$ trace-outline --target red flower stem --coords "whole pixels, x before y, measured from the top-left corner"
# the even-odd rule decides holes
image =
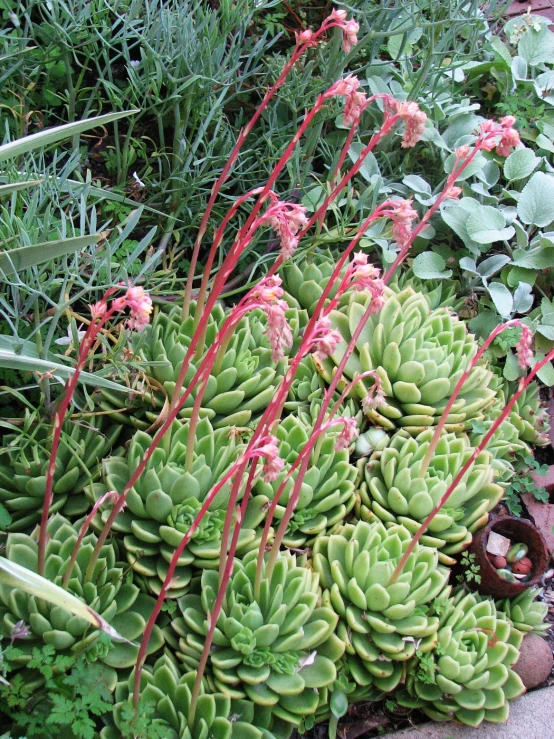
[[[474,148],[470,151],[466,157],[462,157],[456,156],[453,169],[447,179],[446,184],[438,198],[421,219],[412,232],[411,238],[400,250],[394,262],[384,275],[383,279],[386,285],[390,281],[394,273],[398,267],[404,260],[408,253],[414,241],[440,206],[448,197],[448,191],[453,185],[481,149],[484,142],[492,137],[489,135],[480,135],[475,144]]]
[[[44,575],[48,519],[53,497],[54,478],[58,452],[64,420],[70,404],[82,370],[94,341],[102,327],[115,311],[110,307],[97,323],[93,319],[87,328],[80,346],[76,365],[72,376],[68,379],[53,418],[53,435],[49,462],[46,475],[44,500],[41,517],[38,542],[38,564],[37,571],[39,575]]]
[[[204,212],[195,242],[185,289],[183,311],[183,318],[187,318],[189,314],[193,283],[201,245],[214,205],[220,190],[227,178],[237,158],[244,143],[263,112],[276,92],[282,85],[295,64],[309,46],[308,44],[297,44],[292,54],[275,83],[268,89],[249,123],[240,131],[230,156],[212,188],[205,212]]]
[[[144,471],[152,455],[173,423],[198,382],[206,381],[222,343],[225,339],[226,332],[229,327],[234,328],[234,324],[239,321],[247,310],[257,308],[261,305],[252,301],[247,306],[244,302],[235,308],[218,333],[217,338],[207,352],[201,364],[177,404],[171,408],[165,420],[156,433],[150,445],[145,451],[141,460],[134,471],[131,477],[124,487],[99,535],[85,575],[85,579],[90,579],[101,550],[117,516],[124,506],[128,495]]]
[[[292,155],[299,141],[318,113],[323,107],[329,98],[328,90],[318,96],[311,110],[305,115],[304,120],[274,167],[266,183],[259,194],[257,200],[244,224],[238,232],[233,245],[226,256],[215,277],[206,309],[204,310],[207,289],[210,276],[211,265],[215,256],[214,244],[208,259],[208,267],[204,273],[195,311],[195,326],[200,327],[203,318],[211,312],[214,302],[220,294],[238,259],[251,239],[247,239],[248,235],[253,233],[257,215],[281,172]],[[205,324],[198,342],[197,356],[203,349]]]
[[[518,389],[506,405],[499,417],[495,420],[490,429],[485,435],[480,443],[460,470],[438,503],[428,515],[413,538],[397,566],[390,580],[390,584],[394,583],[402,572],[410,555],[421,538],[425,533],[434,517],[447,502],[449,498],[477,457],[486,447],[498,427],[510,413],[514,405],[540,369],[554,358],[554,349],[548,353],[544,359],[535,364],[526,378],[521,378]]]
[[[320,37],[328,30],[339,25],[326,19],[318,30],[313,33],[311,39],[307,42],[297,42],[290,58],[283,68],[282,72],[274,83],[267,91],[249,123],[240,131],[232,151],[221,173],[212,188],[208,202],[202,219],[194,246],[185,290],[183,310],[183,318],[187,318],[189,314],[193,282],[201,245],[212,210],[220,190],[227,178],[237,158],[244,143],[267,106],[277,91],[284,83],[288,75],[300,57],[304,54],[306,50],[316,45]]]
[[[224,276],[220,279],[223,267],[219,270],[196,329],[184,359],[173,394],[172,403],[175,401],[182,388],[193,355],[197,350],[198,345],[202,342],[209,317],[218,298],[241,253],[237,248],[236,242],[247,227],[247,221],[235,239],[235,245],[226,257],[226,261],[232,256],[234,261],[225,271]],[[388,134],[399,119],[397,114],[385,119],[381,128],[370,140],[361,152],[359,157],[355,164],[347,171],[338,184],[325,198],[322,204],[312,216],[305,227],[299,234],[299,239],[303,238],[320,216],[325,213],[329,205],[362,167],[366,156],[371,152],[384,136]],[[269,270],[266,276],[273,276],[284,261],[281,254]],[[265,197],[271,188],[272,183],[270,180],[265,186],[259,198]],[[255,214],[257,210],[252,212],[248,220]],[[372,100],[376,98],[381,96],[373,96]]]
[[[189,725],[193,724],[196,710],[197,702],[216,627],[226,594],[227,589],[234,567],[234,556],[236,551],[242,523],[246,514],[248,499],[245,495],[236,513],[236,521],[230,548],[223,567],[223,571],[214,605],[208,619],[208,629],[199,663],[191,697],[189,712]],[[250,489],[253,483],[258,459],[254,458],[251,464],[246,488]],[[235,480],[236,493],[228,503],[228,510],[235,511],[238,488]]]
[[[423,459],[417,477],[424,478],[433,455],[447,420],[449,414],[465,383],[472,371],[495,338],[506,329],[515,326],[523,326],[522,322],[516,318],[496,327],[478,350],[466,369],[459,379],[450,398],[447,403],[435,428],[433,436]]]
[[[95,503],[85,521],[81,527],[76,543],[73,549],[67,569],[62,578],[62,586],[66,588],[70,578],[79,552],[80,546],[93,519],[100,507],[102,505],[109,499],[114,499],[118,494],[114,492],[108,492],[99,498]]]
[[[240,459],[235,462],[225,475],[212,489],[207,496],[200,510],[188,530],[175,550],[170,561],[165,579],[151,614],[146,625],[137,657],[134,685],[133,700],[135,707],[139,704],[140,680],[149,642],[153,628],[164,602],[180,556],[188,544],[216,496],[219,492],[236,473],[240,474],[243,463],[249,460],[254,456],[247,449]]]

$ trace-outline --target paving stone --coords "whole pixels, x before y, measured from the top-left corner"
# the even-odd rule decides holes
[[[531,8],[531,12],[535,14],[539,14],[549,18],[554,23],[554,0],[532,0],[532,2],[519,2],[519,0],[515,0],[505,13],[507,17],[521,16],[527,12],[529,7]]]
[[[530,692],[510,704],[510,716],[508,722],[503,724],[484,723],[477,729],[450,723],[428,723],[412,728],[386,735],[387,739],[467,739],[471,738],[476,739],[554,739],[554,686]]]

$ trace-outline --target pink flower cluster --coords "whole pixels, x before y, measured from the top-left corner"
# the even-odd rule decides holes
[[[353,75],[348,75],[331,86],[325,95],[326,97],[339,96],[345,98],[345,105],[343,113],[343,121],[346,126],[352,126],[360,117],[362,112],[369,102],[364,92],[359,89],[360,83],[357,77]]]
[[[358,251],[354,256],[348,268],[344,282],[347,287],[350,287],[357,291],[367,291],[372,295],[371,308],[371,313],[378,313],[384,305],[385,299],[383,294],[385,286],[384,282],[380,277],[380,270],[370,263],[366,254]]]
[[[298,245],[299,241],[298,232],[307,225],[308,221],[306,214],[306,208],[301,205],[280,201],[275,193],[270,192],[271,205],[262,218],[262,222],[267,221],[273,229],[279,235],[282,255],[286,259],[290,258]]]
[[[368,391],[362,400],[362,408],[365,413],[377,408],[386,405],[386,396],[382,387],[382,383],[380,377],[376,374],[373,375],[375,381],[372,387]]]
[[[516,120],[514,116],[506,116],[501,118],[498,122],[491,120],[487,120],[480,124],[480,135],[479,147],[487,151],[491,151],[496,148],[496,152],[501,156],[508,156],[514,148],[521,144],[519,133],[513,126]]]
[[[126,325],[132,330],[141,331],[148,325],[153,306],[152,301],[148,293],[141,286],[130,286],[125,295],[114,299],[112,302],[111,311],[116,312],[121,312],[128,308],[131,314]],[[107,298],[113,291],[113,287],[106,294],[103,299],[90,307],[91,314],[93,319],[97,320],[105,316],[108,311]]]
[[[151,312],[153,308],[151,298],[142,287],[136,286],[129,288],[126,295],[126,305],[130,310],[131,316],[128,321],[128,326],[131,330],[142,331],[148,325]]]
[[[260,308],[266,312],[267,324],[266,332],[271,345],[273,361],[278,362],[284,357],[285,351],[291,348],[293,343],[293,336],[286,317],[287,303],[281,299],[284,294],[281,284],[281,278],[277,276],[264,278],[251,293],[251,298],[258,303]]]
[[[534,357],[532,349],[533,334],[527,326],[521,325],[522,334],[518,343],[516,351],[517,359],[520,366],[524,369],[529,366],[532,366]]]
[[[251,455],[261,457],[265,460],[262,469],[264,481],[269,483],[276,480],[284,466],[284,460],[278,456],[278,439],[274,436],[269,434],[260,438],[251,450]]]
[[[309,342],[307,342],[307,351],[316,353],[320,358],[324,358],[332,354],[342,339],[341,335],[336,329],[332,329],[331,324],[331,319],[327,316],[323,316],[317,320],[314,327],[312,336]]]
[[[424,133],[427,116],[419,107],[416,103],[411,101],[401,102],[391,97],[385,98],[385,109],[388,114],[399,116],[405,124],[404,132],[401,144],[402,148],[410,148],[415,146],[420,140]]]
[[[353,19],[348,20],[346,10],[340,9],[333,9],[333,10],[328,19],[330,23],[342,29],[343,33],[343,39],[342,48],[345,53],[349,53],[353,47],[358,43],[357,35],[359,31],[359,24]]]
[[[334,447],[336,451],[348,450],[350,446],[359,436],[359,431],[356,420],[355,418],[339,417],[341,418],[336,419],[342,423],[342,428],[340,433],[336,440]]]
[[[411,206],[413,200],[407,200],[391,201],[388,206],[389,210],[387,214],[393,222],[392,229],[392,234],[399,248],[403,247],[409,243],[412,233],[412,226],[413,222],[418,216],[417,212]]]

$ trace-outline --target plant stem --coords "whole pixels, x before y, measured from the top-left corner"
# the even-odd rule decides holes
[[[485,435],[482,440],[462,467],[438,503],[428,515],[413,538],[397,566],[392,576],[389,584],[396,582],[413,550],[426,531],[435,516],[447,502],[449,498],[479,454],[483,451],[499,426],[509,414],[517,401],[540,369],[554,358],[554,349],[548,353],[544,359],[534,365],[526,378],[521,378],[518,389],[506,405],[502,412]]]
[[[433,455],[451,410],[465,383],[472,371],[495,338],[505,330],[511,327],[524,325],[520,320],[514,319],[496,327],[478,350],[466,369],[459,379],[450,398],[447,403],[436,427],[433,436],[423,459],[417,477],[424,478]]]
[[[49,462],[46,475],[44,500],[41,517],[38,542],[38,566],[37,571],[40,576],[44,574],[48,519],[53,497],[54,477],[56,466],[57,454],[61,437],[63,423],[74,393],[79,377],[91,347],[101,328],[114,312],[112,307],[96,322],[91,323],[87,328],[80,347],[77,362],[74,373],[66,382],[64,390],[54,414],[53,423],[53,435]]]

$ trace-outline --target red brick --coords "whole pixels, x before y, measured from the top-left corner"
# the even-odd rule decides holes
[[[550,494],[554,493],[554,465],[550,465],[547,470],[546,475],[540,475],[535,472],[532,472],[531,475],[534,481],[538,487],[542,487],[546,488],[547,492]]]

